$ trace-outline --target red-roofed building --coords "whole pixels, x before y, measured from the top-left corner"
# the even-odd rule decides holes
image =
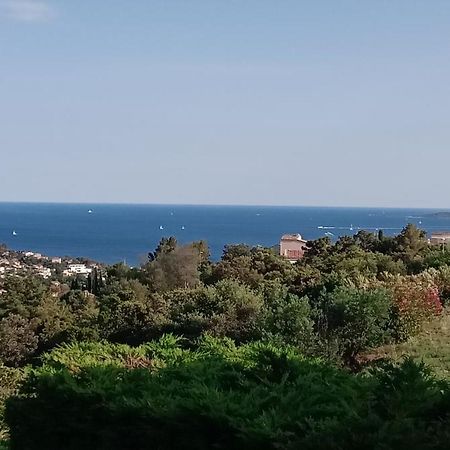
[[[303,257],[306,246],[307,240],[302,239],[301,235],[297,233],[298,234],[286,234],[281,237],[280,244],[280,255],[286,258],[292,262],[295,262]]]

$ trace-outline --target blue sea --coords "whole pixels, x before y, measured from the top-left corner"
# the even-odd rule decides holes
[[[175,236],[181,244],[203,239],[209,243],[212,259],[216,260],[220,258],[225,244],[242,243],[253,245],[271,246],[277,244],[281,235],[285,233],[300,233],[305,239],[312,239],[327,235],[334,239],[343,235],[351,235],[362,229],[373,231],[383,229],[386,235],[399,233],[407,223],[413,223],[427,231],[450,230],[450,218],[432,215],[439,210],[422,209],[339,208],[309,207],[229,206],[92,204],[0,203],[0,242],[15,250],[30,250],[53,256],[88,257],[101,262],[112,263],[123,261],[131,265],[136,265],[145,260],[147,253],[155,248],[162,237]]]

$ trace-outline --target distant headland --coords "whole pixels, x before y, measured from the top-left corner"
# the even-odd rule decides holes
[[[440,211],[428,214],[427,213],[427,217],[444,218],[450,218],[450,211]]]

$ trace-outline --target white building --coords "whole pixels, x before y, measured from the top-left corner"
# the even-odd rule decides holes
[[[47,278],[51,277],[52,273],[50,268],[46,268],[42,267],[41,269],[40,267],[37,273],[42,277],[46,279]]]
[[[92,269],[85,266],[87,265],[84,264],[70,264],[68,270],[70,274],[81,274],[86,275],[91,273],[92,271]]]

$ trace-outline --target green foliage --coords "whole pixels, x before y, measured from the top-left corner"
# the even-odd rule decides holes
[[[392,301],[391,297],[385,289],[365,289],[350,287],[342,287],[330,292],[323,292],[316,307],[317,322],[319,335],[325,348],[327,354],[335,352],[343,358],[344,362],[351,365],[355,363],[356,357],[361,351],[384,343],[390,335],[389,324]]]
[[[428,271],[433,278],[433,280],[437,287],[438,288],[441,299],[444,304],[447,304],[450,299],[450,266],[446,265],[442,265],[437,269],[433,269]]]
[[[393,294],[393,304],[392,308],[393,314],[392,327],[397,340],[405,340],[419,332],[422,328],[424,324],[437,315],[442,314],[442,306],[438,289],[431,278],[424,276],[411,276],[407,277],[389,277],[386,284]]]
[[[124,263],[118,263],[108,267],[106,275],[108,280],[115,280],[128,279],[133,278],[133,270]]]
[[[423,268],[433,268],[438,269],[442,267],[446,267],[450,266],[450,250],[448,246],[446,246],[441,248],[437,247],[433,247],[429,248],[424,257],[423,264]]]
[[[398,366],[381,365],[363,375],[354,375],[318,360],[302,357],[293,348],[255,342],[237,348],[231,341],[204,337],[193,350],[183,350],[176,339],[168,335],[163,340],[135,348],[106,344],[84,344],[63,347],[46,356],[42,367],[31,372],[19,395],[10,399],[7,404],[7,417],[11,430],[11,449],[38,450],[105,449],[230,449],[360,449],[399,448],[422,449],[446,448],[448,437],[450,389],[448,383],[435,380],[424,367],[407,360]]]
[[[223,255],[222,260],[215,265],[212,270],[212,280],[215,281],[226,279],[235,279],[256,289],[265,280],[282,280],[286,282],[290,281],[295,275],[295,270],[290,262],[276,254],[271,249],[256,247],[252,248],[243,244],[226,246]]]
[[[17,391],[19,384],[23,378],[24,374],[22,370],[10,368],[11,367],[0,366],[0,450],[1,448],[1,443],[7,438],[9,434],[9,430],[5,421],[4,412],[5,414],[5,403],[6,399],[13,395],[17,393]]]
[[[157,247],[154,252],[150,252],[148,255],[148,258],[150,262],[155,260],[158,256],[165,254],[167,254],[173,252],[177,248],[178,244],[176,238],[172,236],[168,238],[164,237],[161,239]]]
[[[41,358],[42,365],[30,370],[25,386],[8,404],[8,419],[12,427],[12,449],[68,449],[225,448],[274,449],[447,448],[449,399],[448,385],[435,380],[424,366],[407,361],[396,366],[386,365],[354,375],[339,367],[361,370],[361,354],[378,346],[413,337],[442,311],[441,299],[450,298],[450,272],[446,250],[429,248],[422,232],[410,224],[396,238],[362,231],[351,237],[343,237],[332,243],[328,237],[309,242],[304,258],[293,265],[270,249],[240,245],[227,246],[220,262],[210,262],[207,244],[202,241],[182,246],[173,238],[164,238],[143,267],[132,269],[121,263],[108,268],[105,279],[96,270],[87,278],[74,279],[72,287],[56,286],[31,277],[2,279],[0,299],[0,358],[4,365],[19,366],[32,362],[43,352],[57,347]],[[0,402],[13,392],[5,381],[5,393]]]
[[[270,282],[263,285],[263,291],[265,307],[265,314],[261,326],[261,334],[263,337],[273,341],[278,342],[282,345],[286,343],[294,346],[301,350],[304,354],[314,354],[316,341],[311,308],[308,297],[300,298],[293,294],[289,293],[287,288],[278,282]]]
[[[305,257],[294,265],[269,249],[241,244],[226,246],[221,262],[210,263],[208,246],[202,241],[182,246],[173,238],[163,238],[143,268],[131,269],[121,263],[107,269],[105,283],[101,272],[96,270],[86,279],[79,280],[65,295],[52,291],[48,285],[31,277],[6,279],[2,284],[6,292],[0,296],[0,319],[15,313],[32,324],[32,330],[38,337],[37,354],[63,342],[104,338],[112,341],[136,345],[169,331],[184,336],[191,342],[204,333],[230,337],[240,342],[263,338],[296,345],[309,355],[326,345],[348,362],[375,341],[367,337],[363,322],[358,329],[354,322],[347,324],[352,331],[344,332],[343,325],[337,330],[323,332],[325,323],[329,323],[329,304],[322,299],[322,291],[331,293],[350,286],[365,290],[384,287],[392,294],[390,324],[384,335],[386,340],[393,329],[398,338],[406,338],[419,330],[422,323],[432,317],[426,312],[432,295],[412,294],[411,308],[404,308],[396,281],[390,275],[415,289],[415,279],[399,277],[427,264],[427,255],[435,254],[426,245],[423,232],[409,224],[396,238],[362,231],[351,237],[341,237],[334,244],[327,237],[309,242]],[[442,265],[437,273],[427,272],[442,297],[450,295],[450,276]],[[350,306],[356,311],[356,303],[362,301],[360,314],[366,308],[363,295]],[[373,319],[384,324],[386,314],[374,309],[372,313],[382,315]],[[20,363],[25,363],[30,359],[22,358]],[[353,333],[352,345],[348,336]],[[271,283],[279,288],[269,288]]]
[[[17,314],[26,318],[31,318],[35,317],[37,308],[45,299],[51,295],[49,286],[40,279],[32,276],[11,276],[2,281],[2,288],[4,292],[0,295],[0,318],[6,317],[10,314]]]
[[[35,327],[32,322],[18,315],[12,314],[0,320],[0,358],[5,365],[15,367],[20,366],[23,362],[28,361],[29,357],[37,350],[38,344],[38,338],[35,332]]]
[[[160,448],[265,448],[268,443],[289,443],[293,438],[290,428],[310,434],[311,420],[334,423],[332,418],[338,415],[344,403],[347,408],[347,418],[354,416],[352,409],[363,394],[359,381],[313,360],[304,360],[289,349],[283,350],[269,345],[255,344],[239,348],[207,338],[194,352],[180,350],[178,344],[130,349],[119,347],[113,357],[105,361],[74,348],[68,349],[68,354],[76,350],[75,360],[83,359],[83,366],[75,368],[62,365],[61,350],[55,361],[50,355],[43,368],[34,372],[23,391],[23,395],[9,402],[8,415],[12,428],[12,448],[105,448],[152,448],[155,444]],[[137,356],[154,356],[156,371],[145,368],[129,369],[126,361]],[[41,414],[25,420],[31,409],[40,408]],[[111,348],[104,348],[99,354],[111,354]],[[177,350],[180,357],[175,360],[170,356]],[[292,400],[295,395],[299,403],[294,407]],[[51,428],[48,415],[52,415],[53,423]],[[65,361],[71,360],[66,353]]]
[[[112,341],[133,344],[138,344],[161,334],[162,327],[167,323],[167,305],[161,295],[150,293],[148,288],[137,280],[115,279],[103,289],[100,304],[99,321],[99,329],[102,336]]]
[[[404,342],[394,342],[369,351],[361,355],[361,360],[376,360],[382,358],[388,359],[392,361],[399,361],[406,355],[408,355],[418,362],[423,362],[432,369],[437,376],[444,379],[450,379],[450,311],[445,311],[442,315],[432,319],[429,323],[425,324],[421,332]]]
[[[219,281],[215,286],[203,287],[192,290],[179,290],[168,293],[165,297],[170,304],[169,321],[166,329],[193,339],[205,332],[218,336],[228,336],[239,342],[243,342],[257,336],[257,323],[262,314],[263,302],[261,296],[254,292],[246,286],[231,280]]]
[[[22,365],[28,362],[34,354],[47,350],[62,342],[75,339],[97,339],[98,302],[94,296],[85,291],[70,291],[60,297],[61,290],[38,279],[31,276],[6,278],[3,283],[4,292],[0,296],[0,342],[2,343],[0,351],[0,358],[6,365]]]
[[[165,251],[158,253],[154,260],[145,265],[143,277],[146,283],[155,291],[161,292],[168,291],[173,289],[195,287],[200,283],[200,275],[199,268],[201,261],[199,251],[191,245],[187,246],[179,246],[174,248],[169,251]]]
[[[398,254],[405,263],[409,264],[413,263],[423,256],[423,254],[427,248],[427,243],[426,234],[424,231],[419,229],[413,224],[408,224],[396,238],[397,250]]]
[[[70,340],[76,339],[81,340],[94,339],[98,339],[98,327],[99,303],[96,296],[85,291],[70,291],[61,297],[60,301],[66,308],[70,315],[70,325],[67,330],[67,335]]]

